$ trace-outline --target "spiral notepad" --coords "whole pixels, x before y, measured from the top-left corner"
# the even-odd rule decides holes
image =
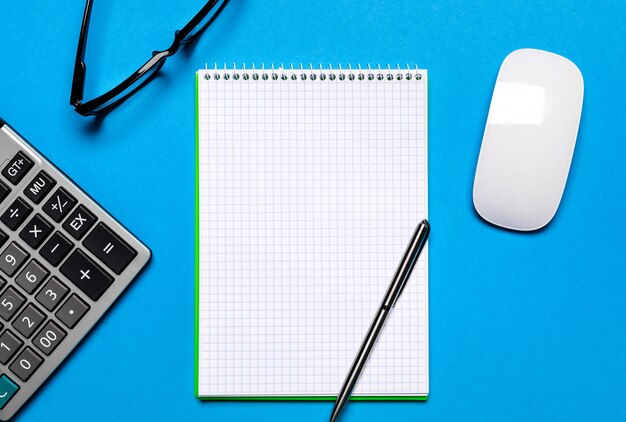
[[[427,71],[415,68],[284,69],[271,67],[258,69],[202,69],[197,72],[197,179],[196,394],[201,399],[333,399],[339,389],[417,223],[427,217],[428,195],[427,151]],[[425,399],[428,393],[428,253],[426,249],[385,327],[352,396],[361,399]]]

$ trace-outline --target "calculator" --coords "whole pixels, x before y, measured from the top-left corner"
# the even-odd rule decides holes
[[[0,420],[9,420],[63,361],[149,261],[151,254],[150,250],[0,118]]]

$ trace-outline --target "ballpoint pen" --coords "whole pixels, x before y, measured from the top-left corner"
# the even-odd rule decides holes
[[[332,411],[330,421],[335,422],[347,402],[356,383],[381,331],[388,316],[401,294],[408,280],[428,237],[430,230],[430,226],[427,220],[422,220],[416,228],[399,265],[376,315],[373,320],[341,388]]]

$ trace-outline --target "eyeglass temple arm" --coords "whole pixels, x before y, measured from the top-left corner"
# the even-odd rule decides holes
[[[84,89],[86,70],[86,65],[84,61],[86,47],[93,0],[87,0],[83,17],[77,50],[74,70],[71,91],[70,104],[75,106],[82,101]]]

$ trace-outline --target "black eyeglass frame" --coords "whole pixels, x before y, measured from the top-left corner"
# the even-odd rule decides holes
[[[167,58],[175,54],[181,47],[197,38],[219,15],[230,0],[210,0],[202,8],[182,29],[175,32],[174,41],[168,49],[160,51],[155,51],[150,59],[134,73],[119,84],[103,94],[91,100],[83,102],[84,89],[86,72],[85,54],[92,8],[93,0],[86,0],[86,4],[81,27],[74,69],[70,99],[70,104],[75,107],[75,111],[84,116],[94,115],[109,111],[118,106],[152,80],[164,64]],[[197,28],[215,7],[217,8],[214,13],[203,26]],[[145,80],[141,80],[148,72],[153,72]],[[120,95],[130,89],[125,95]]]

